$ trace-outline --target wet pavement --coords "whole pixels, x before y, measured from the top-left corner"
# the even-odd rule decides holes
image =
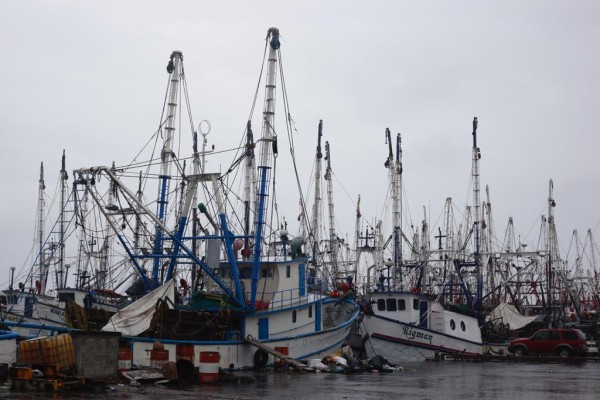
[[[95,399],[134,400],[169,400],[182,399],[247,400],[343,399],[347,400],[370,399],[530,399],[600,399],[600,363],[587,362],[579,365],[565,364],[537,364],[486,362],[482,363],[443,361],[404,364],[404,370],[391,372],[347,373],[306,373],[264,372],[237,374],[254,377],[257,381],[250,383],[235,383],[168,387],[153,384],[134,387],[127,385],[113,385],[103,392],[65,392],[54,395],[46,393],[18,393],[5,388],[0,393],[0,399],[36,400],[41,399]]]

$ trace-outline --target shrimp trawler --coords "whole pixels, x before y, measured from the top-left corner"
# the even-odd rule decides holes
[[[81,219],[74,217],[85,214],[84,209],[77,213],[66,205],[74,205],[72,194],[67,194],[67,187],[66,156],[63,150],[58,190],[58,203],[59,213],[47,235],[46,228],[47,217],[44,170],[44,163],[40,167],[36,235],[32,252],[34,256],[32,266],[29,270],[22,271],[16,276],[14,267],[10,268],[9,287],[0,292],[0,322],[23,338],[51,335],[73,329],[97,330],[104,326],[112,314],[118,310],[123,301],[123,296],[108,288],[106,276],[107,258],[107,241],[98,249],[93,249],[97,237],[81,235],[92,228]],[[74,237],[78,248],[76,257],[66,256],[66,237]],[[68,282],[69,267],[75,270],[76,282]]]
[[[475,217],[473,224],[474,253],[468,258],[462,257],[450,246],[443,248],[441,241],[443,234],[439,234],[440,244],[438,251],[429,251],[428,238],[429,234],[426,218],[423,223],[422,242],[419,247],[418,240],[413,240],[411,247],[416,256],[411,262],[402,259],[402,241],[407,238],[401,229],[401,197],[402,154],[400,133],[397,137],[396,157],[394,157],[390,132],[386,129],[386,139],[389,144],[389,155],[385,164],[389,171],[390,191],[392,195],[392,216],[394,229],[391,238],[393,245],[393,258],[384,262],[381,253],[375,263],[380,275],[375,276],[370,285],[371,290],[367,293],[368,305],[362,322],[375,354],[383,355],[392,363],[423,360],[433,357],[437,353],[452,353],[475,354],[484,351],[480,323],[483,318],[481,307],[481,267],[479,251],[479,150],[476,139],[477,119],[473,120],[473,153],[472,170]],[[380,234],[375,237],[375,249],[381,249],[383,240]],[[466,301],[467,308],[462,308],[457,304]],[[434,257],[433,253],[438,253],[439,257]]]
[[[181,51],[174,51],[168,64],[169,84],[164,116],[154,139],[163,138],[160,158],[146,162],[136,161],[125,167],[93,167],[74,170],[74,186],[92,199],[96,208],[101,211],[136,275],[128,293],[138,299],[114,314],[102,330],[120,332],[131,353],[133,366],[152,366],[155,342],[161,341],[164,360],[177,361],[184,353],[196,367],[202,355],[208,354],[220,367],[239,369],[262,367],[274,361],[266,346],[290,358],[299,360],[322,357],[340,348],[360,311],[350,296],[343,297],[311,287],[309,276],[313,276],[309,259],[302,251],[303,237],[290,235],[283,220],[270,220],[275,215],[274,176],[278,139],[275,128],[276,75],[279,67],[280,45],[278,28],[270,28],[267,35],[264,109],[262,115],[262,137],[255,143],[249,118],[241,150],[225,173],[209,172],[205,157],[215,155],[205,149],[207,132],[203,132],[202,152],[198,148],[198,133],[192,132],[191,171],[187,167],[185,157],[176,152],[174,143],[181,143],[182,137],[176,137],[177,112],[180,87],[188,98]],[[157,181],[158,195],[153,201],[146,198],[144,192],[151,180]],[[161,171],[153,173],[149,170],[157,164]],[[239,182],[240,192],[234,190],[236,178]],[[260,146],[258,157],[253,152]]]

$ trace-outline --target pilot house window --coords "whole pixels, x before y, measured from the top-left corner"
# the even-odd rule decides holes
[[[397,306],[396,299],[392,298],[386,300],[386,305],[387,311],[397,311]]]
[[[399,311],[402,311],[406,309],[405,300],[403,299],[398,299],[397,306]]]

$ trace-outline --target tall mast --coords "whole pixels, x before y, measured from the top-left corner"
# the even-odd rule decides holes
[[[111,229],[111,225],[107,222],[101,247],[98,253],[99,257],[99,267],[96,274],[96,281],[94,287],[100,289],[107,289],[106,285],[106,281],[108,270],[108,262],[110,251],[110,247],[111,241],[109,240]],[[110,211],[117,211],[118,207],[115,203],[116,201],[117,187],[114,181],[111,181],[108,193],[107,204],[106,209]],[[114,174],[116,171],[115,163],[113,161],[111,170]],[[113,216],[109,214],[108,218],[113,218]]]
[[[59,278],[57,284],[57,288],[62,288],[66,286],[67,274],[64,257],[65,255],[65,223],[66,201],[66,195],[68,175],[66,169],[66,161],[65,150],[63,150],[60,175],[60,183],[61,187],[60,192],[60,204],[59,249]]]
[[[493,227],[492,210],[490,198],[490,193],[488,184],[486,187],[486,201],[484,204],[486,217],[488,221],[482,224],[483,232],[485,232],[485,244],[487,256],[487,272],[488,288],[492,290],[494,289],[496,284],[495,275],[495,261],[493,258],[494,253],[492,236],[494,231]]]
[[[448,197],[445,202],[444,211],[445,240],[444,246],[444,250],[455,250],[456,243],[454,243],[454,230],[453,223],[454,217],[452,205],[452,198]],[[453,255],[449,255],[450,259],[454,258]]]
[[[430,237],[428,220],[427,215],[427,211],[425,206],[423,206],[423,218],[421,230],[420,251],[420,261],[428,261],[430,254]]]
[[[170,74],[170,89],[168,98],[166,124],[165,123],[163,145],[161,153],[161,172],[159,178],[160,183],[157,204],[157,216],[161,223],[165,223],[171,176],[171,167],[174,156],[172,148],[173,148],[175,125],[177,109],[177,99],[181,72],[182,52],[178,51],[173,51],[166,71]],[[152,283],[154,287],[159,287],[159,270],[162,259],[159,255],[163,253],[162,246],[163,232],[157,225],[154,246],[154,252],[155,256],[153,266]]]
[[[555,268],[554,263],[558,261],[558,254],[556,233],[553,208],[557,205],[556,204],[553,198],[553,182],[550,178],[549,185],[548,208],[547,224],[548,228],[547,233],[547,255],[548,257],[546,269],[547,281],[547,292],[549,309],[547,310],[548,322],[553,327],[555,320],[554,304],[555,276]]]
[[[474,117],[473,122],[473,129],[472,134],[473,138],[472,161],[473,196],[473,201],[474,219],[473,223],[474,239],[474,259],[476,272],[477,286],[477,301],[476,308],[478,313],[481,314],[481,304],[483,287],[481,265],[480,242],[481,212],[480,189],[480,181],[479,160],[481,157],[480,150],[477,144],[477,128],[478,122],[477,117]]]
[[[198,212],[198,208],[193,206],[192,213],[192,235],[194,238],[192,241],[192,251],[194,255],[198,256],[198,242],[195,238],[199,235]],[[193,133],[193,175],[200,175],[201,169],[198,148],[198,133],[197,131]],[[197,266],[193,263],[191,271],[191,287],[195,289],[197,280]],[[192,204],[197,205],[198,203],[198,194],[196,189],[193,195]],[[205,167],[202,164],[202,169]]]
[[[39,272],[40,294],[45,294],[46,284],[48,271],[48,267],[46,263],[44,250],[45,226],[45,191],[44,172],[43,161],[40,167],[40,172],[38,196],[38,242],[39,250],[38,254]]]
[[[265,94],[261,144],[260,163],[258,167],[259,178],[260,180],[258,194],[258,199],[255,226],[255,237],[252,274],[250,309],[255,309],[256,294],[260,272],[260,260],[262,248],[261,248],[266,215],[268,193],[270,182],[270,174],[271,170],[270,161],[271,151],[276,154],[277,148],[277,142],[274,128],[275,106],[275,88],[278,54],[280,46],[279,37],[279,31],[276,27],[268,29],[267,39],[269,42],[269,48]]]
[[[360,241],[360,222],[361,220],[360,201],[361,200],[360,195],[358,197],[356,209],[355,233],[355,245],[354,247],[356,251],[356,258],[354,264],[354,269],[353,274],[358,284],[358,272],[361,252]]]
[[[403,262],[402,257],[402,240],[401,236],[402,232],[401,228],[402,224],[402,175],[403,171],[402,158],[401,135],[400,133],[397,134],[396,151],[396,159],[394,171],[393,198],[393,212],[394,234],[394,268],[395,270],[393,276],[395,281],[397,275],[400,274],[400,283],[402,283],[402,266]]]
[[[575,246],[576,251],[575,268],[575,278],[581,278],[584,276],[583,269],[583,265],[581,257],[581,247],[579,235],[577,230],[575,229],[573,232],[573,236],[576,247]]]
[[[597,247],[595,243],[591,229],[588,229],[587,233],[587,237],[589,241],[590,255],[590,261],[592,272],[593,286],[593,290],[595,297],[594,301],[597,301],[597,296],[600,288],[599,285],[599,276],[597,266],[597,260],[596,255]]]
[[[336,279],[338,271],[337,258],[338,247],[337,238],[335,231],[334,199],[333,196],[332,171],[331,164],[331,156],[329,143],[327,140],[325,144],[326,150],[326,157],[327,163],[326,172],[324,177],[327,182],[328,208],[329,214],[329,239],[331,254],[330,261],[332,265],[333,278]]]
[[[142,223],[141,218],[139,212],[135,212],[135,222],[133,238],[134,238],[134,244],[133,248],[135,253],[139,253],[141,246],[141,227]],[[138,189],[136,194],[137,198],[141,201],[143,197],[142,185],[143,181],[142,177],[142,173],[140,170],[138,181]],[[137,207],[136,211],[139,211],[139,207]]]
[[[316,151],[315,170],[315,185],[314,200],[312,212],[310,232],[311,242],[312,256],[313,262],[318,263],[317,259],[320,239],[321,219],[321,207],[322,203],[321,190],[322,162],[323,155],[321,146],[321,142],[323,125],[323,121],[321,119],[318,126],[318,138]]]
[[[246,146],[245,169],[244,204],[244,231],[245,235],[250,235],[250,227],[251,215],[256,209],[256,188],[257,184],[256,167],[256,161],[254,151],[255,145],[251,125],[251,121],[248,121],[246,131]],[[250,251],[250,240],[248,236],[244,240],[244,250],[243,254],[248,254]]]
[[[477,146],[477,126],[478,122],[476,116],[473,121],[473,130],[472,134],[473,138],[472,161],[473,196],[473,209],[474,219],[473,223],[474,237],[474,256],[476,262],[480,262],[480,234],[481,214],[480,191],[480,175],[479,168],[480,150]]]

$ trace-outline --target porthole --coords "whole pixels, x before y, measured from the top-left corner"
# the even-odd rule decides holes
[[[452,318],[450,321],[450,326],[452,330],[455,330],[456,326],[455,322]]]
[[[460,324],[460,326],[463,332],[466,331],[466,327],[464,321],[461,321]]]

